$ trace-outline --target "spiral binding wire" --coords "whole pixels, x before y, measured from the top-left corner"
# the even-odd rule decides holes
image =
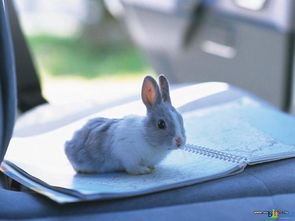
[[[189,152],[206,156],[223,160],[235,163],[238,163],[247,162],[247,158],[228,153],[226,153],[208,148],[200,146],[190,144],[186,144],[185,146],[180,149],[182,149]]]

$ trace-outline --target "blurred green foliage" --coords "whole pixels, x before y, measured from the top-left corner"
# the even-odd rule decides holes
[[[98,47],[86,42],[85,40],[73,37],[69,38],[64,38],[60,37],[41,35],[43,36],[32,36],[28,37],[28,42],[35,58],[41,75],[45,73],[50,75],[59,77],[70,76],[82,77],[88,79],[99,77],[112,77],[124,75],[141,75],[149,71],[148,67],[145,63],[143,57],[135,47],[129,43],[125,44],[123,43],[118,47],[102,46]]]

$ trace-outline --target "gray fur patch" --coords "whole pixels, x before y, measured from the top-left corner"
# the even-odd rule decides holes
[[[182,116],[178,113],[174,107],[173,107],[168,103],[161,103],[148,111],[147,117],[144,122],[145,129],[145,133],[144,134],[147,142],[154,146],[160,146],[165,145],[167,146],[172,145],[175,134],[176,126],[172,116],[171,112],[176,113],[179,123],[177,124],[181,125],[181,128],[182,135],[185,139],[185,133],[183,125],[183,121]],[[158,128],[158,121],[160,120],[164,120],[166,124],[166,128],[162,129]]]
[[[111,146],[113,134],[112,130],[113,131],[120,119],[95,118],[91,120],[86,123],[86,125],[76,132],[71,140],[66,142],[65,146],[65,150],[66,154],[73,166],[75,170],[79,171],[88,172],[100,172],[103,168],[105,162],[109,157],[110,151],[107,149]]]

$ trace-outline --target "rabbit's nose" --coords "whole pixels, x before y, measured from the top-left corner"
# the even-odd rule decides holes
[[[182,139],[180,137],[176,137],[175,139],[175,143],[177,147],[181,146],[182,142]]]

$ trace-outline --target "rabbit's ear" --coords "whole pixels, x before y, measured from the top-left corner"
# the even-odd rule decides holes
[[[149,76],[146,76],[143,82],[141,95],[143,103],[145,104],[148,109],[156,105],[161,103],[161,100],[160,91],[156,81],[155,81],[153,77]]]
[[[168,103],[171,104],[171,101],[169,91],[169,84],[167,79],[164,75],[160,75],[159,77],[159,81],[161,92],[162,97],[163,101]]]

